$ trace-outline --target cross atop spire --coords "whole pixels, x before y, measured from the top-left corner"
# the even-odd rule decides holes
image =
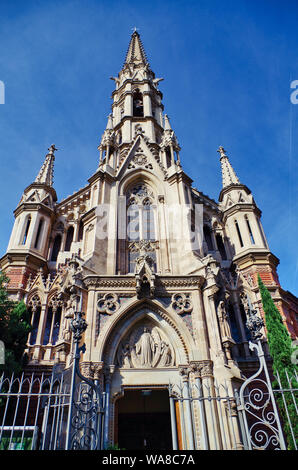
[[[55,157],[54,152],[58,150],[59,149],[56,149],[54,144],[53,144],[48,148],[49,152],[46,156],[45,160],[35,180],[35,183],[44,184],[51,187],[53,184],[53,179],[54,165]]]
[[[225,150],[221,145],[217,151],[220,155],[221,168],[222,172],[222,178],[223,188],[225,188],[230,185],[233,184],[241,184],[229,160]]]
[[[125,62],[126,64],[135,63],[144,65],[148,64],[148,62],[143,45],[141,41],[140,36],[138,32],[138,28],[134,27],[130,42],[126,56]]]

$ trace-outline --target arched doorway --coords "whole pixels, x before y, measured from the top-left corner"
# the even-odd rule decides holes
[[[126,389],[123,396],[116,401],[115,418],[116,422],[115,431],[115,440],[121,449],[132,450],[140,449],[143,450],[168,450],[172,449],[171,423],[170,413],[169,396],[167,389],[157,389],[141,388],[139,389]]]
[[[102,352],[100,356],[104,365],[103,385],[105,392],[107,406],[105,410],[103,437],[105,449],[110,445],[118,444],[120,448],[131,449],[173,449],[175,435],[180,433],[180,412],[173,406],[173,400],[169,398],[168,384],[181,384],[179,364],[189,364],[188,346],[192,344],[192,338],[183,321],[179,318],[172,319],[172,315],[152,302],[140,302],[133,308],[127,308],[105,331],[106,340],[101,343]],[[157,440],[149,439],[152,434],[158,436]],[[140,395],[133,395],[133,391]],[[144,428],[140,426],[145,422]],[[130,421],[131,425],[126,424]]]

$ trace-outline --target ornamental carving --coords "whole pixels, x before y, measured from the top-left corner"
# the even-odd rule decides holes
[[[55,295],[50,299],[49,303],[49,307],[51,307],[54,314],[58,309],[59,307],[63,308],[64,304],[64,302],[60,295]]]
[[[110,315],[116,312],[120,306],[119,300],[118,299],[118,295],[114,293],[106,293],[101,299],[100,297],[97,304],[97,308],[100,313],[105,313]]]
[[[147,157],[143,154],[143,150],[139,147],[136,152],[134,156],[128,166],[129,169],[132,169],[138,167],[144,167],[148,169],[152,169],[153,168],[151,163],[148,163],[148,161]]]
[[[129,242],[128,247],[129,251],[134,252],[143,252],[143,254],[147,252],[154,252],[158,246],[158,241],[142,240],[138,241],[135,241]]]
[[[139,183],[141,184],[138,184],[128,191],[127,196],[128,205],[133,204],[143,204],[145,200],[146,201],[152,200],[154,197],[153,191],[146,185],[143,183]]]
[[[172,299],[172,307],[175,312],[179,314],[187,313],[191,312],[193,307],[190,294],[186,293],[187,294],[181,293],[177,293],[179,294],[173,294]]]
[[[133,368],[145,368],[170,367],[175,365],[175,355],[174,350],[168,340],[163,334],[161,330],[157,327],[149,324],[142,324],[132,331],[119,345],[117,353],[117,364],[119,367],[128,369]]]
[[[210,360],[202,360],[200,361],[191,361],[190,365],[189,366],[189,372],[193,373],[195,378],[198,378],[213,377],[213,362]]]
[[[31,307],[32,311],[32,312],[36,312],[36,310],[40,307],[41,309],[41,303],[40,299],[38,295],[34,295],[30,300],[28,303],[28,306]]]

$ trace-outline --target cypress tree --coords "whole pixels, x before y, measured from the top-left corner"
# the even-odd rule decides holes
[[[258,281],[265,317],[265,321],[267,332],[267,337],[269,350],[273,363],[273,372],[275,376],[279,375],[280,382],[283,389],[290,389],[289,378],[293,388],[297,388],[298,384],[295,378],[295,372],[297,375],[298,369],[297,365],[293,359],[293,351],[292,341],[287,329],[283,323],[281,315],[272,298],[269,291],[263,283],[259,275]],[[287,411],[291,422],[294,434],[297,440],[298,432],[298,418],[293,399],[297,401],[297,392],[284,392],[284,401],[281,393],[277,392],[275,395],[277,404],[281,414],[284,426],[284,430],[288,443],[289,449],[294,449],[294,443],[287,416]],[[273,388],[279,388],[278,381],[273,381]]]

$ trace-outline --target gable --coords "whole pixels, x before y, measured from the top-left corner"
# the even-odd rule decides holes
[[[146,170],[152,172],[157,176],[163,179],[166,175],[166,171],[160,159],[158,150],[151,144],[150,144],[146,138],[139,134],[135,138],[129,147],[123,152],[122,152],[118,170],[117,178],[121,178],[128,172],[134,170]]]

